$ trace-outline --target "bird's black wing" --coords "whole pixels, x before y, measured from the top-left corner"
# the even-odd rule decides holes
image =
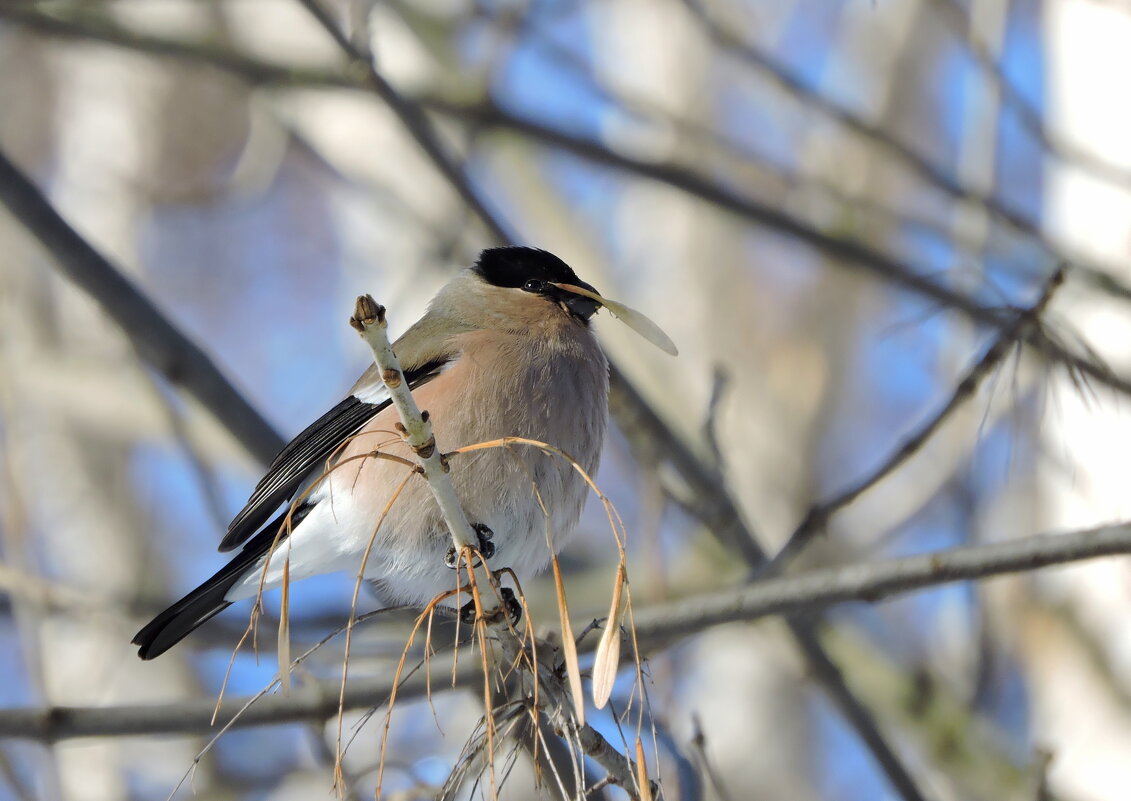
[[[253,535],[275,514],[281,504],[290,499],[314,470],[323,468],[325,462],[346,439],[391,403],[386,392],[365,394],[374,402],[364,401],[352,394],[305,429],[281,450],[257,485],[243,509],[233,518],[219,547],[219,551],[230,551]],[[446,357],[405,371],[410,388],[414,389],[437,376],[452,357]]]

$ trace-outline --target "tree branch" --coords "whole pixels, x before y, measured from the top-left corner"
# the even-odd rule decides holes
[[[59,215],[40,190],[0,151],[0,200],[49,252],[58,268],[72,281],[94,298],[126,334],[143,360],[213,413],[253,457],[267,464],[283,446],[284,440],[221,372],[212,360],[174,325],[142,292],[81,236]]]
[[[1040,325],[1040,316],[1065,278],[1063,268],[1058,268],[1047,281],[1039,297],[1031,307],[1017,312],[1013,322],[1001,330],[986,351],[967,372],[943,405],[874,470],[837,495],[812,507],[767,568],[778,573],[785,564],[802,551],[812,538],[823,531],[832,515],[849,505],[919,451],[953,413],[967,400],[974,396],[982,382],[993,372],[1017,342],[1027,334],[1029,328]]]
[[[70,707],[63,706],[0,710],[0,737],[50,742],[83,737],[214,734],[230,723],[232,729],[288,723],[331,720],[338,714],[341,683],[337,679],[309,681],[294,685],[289,694],[271,694],[248,706],[251,696],[226,700],[213,720],[216,704],[209,698],[166,704],[107,707]],[[344,709],[378,707],[392,692],[392,683],[386,678],[366,678],[352,680],[346,688]],[[424,697],[428,691],[426,673],[421,671],[401,683],[396,695],[399,701]],[[475,681],[478,665],[461,667],[460,681],[470,687]]]
[[[355,313],[349,321],[369,346],[383,381],[398,412],[405,431],[405,439],[418,458],[423,474],[431,489],[453,541],[457,553],[466,548],[479,549],[478,537],[468,521],[449,477],[447,462],[437,447],[429,418],[418,407],[389,341],[384,307],[378,305],[370,295],[357,297]]]
[[[466,174],[449,154],[440,141],[430,121],[418,105],[401,96],[376,69],[371,58],[360,51],[341,29],[318,0],[298,0],[334,40],[347,58],[361,70],[369,87],[394,113],[434,166],[485,226],[491,238],[499,244],[517,243],[515,236],[504,223],[496,210],[490,208],[485,200],[471,183]]]
[[[1027,571],[1060,564],[1117,555],[1131,555],[1131,523],[1122,523],[1060,534],[1043,534],[987,545],[966,546],[909,557],[858,563],[835,568],[808,571],[792,576],[768,579],[744,586],[637,611],[635,617],[637,636],[643,643],[700,632],[705,627],[738,621],[748,621],[771,615],[789,615],[812,612],[836,604],[852,602],[874,603],[898,594],[949,583]]]
[[[904,593],[949,583],[986,578],[1108,556],[1131,555],[1131,522],[1060,534],[1047,534],[988,545],[966,546],[922,555],[812,571],[637,610],[634,623],[642,648],[653,651],[685,636],[696,634],[711,626],[772,616],[809,613],[841,603],[860,602],[873,603]],[[148,706],[0,709],[0,737],[51,742],[78,737],[171,734],[183,735],[212,732],[228,723],[251,699],[239,698],[223,703],[215,726],[211,725],[214,703],[208,700]],[[331,718],[338,713],[339,681],[306,682],[287,695],[275,694],[257,701],[232,722],[232,729]],[[345,694],[345,709],[370,707],[393,690],[388,680],[369,678],[351,681]],[[426,676],[421,671],[403,682],[398,690],[398,700],[421,698],[427,693]],[[469,664],[460,669],[459,685],[471,687],[480,679],[481,665]]]

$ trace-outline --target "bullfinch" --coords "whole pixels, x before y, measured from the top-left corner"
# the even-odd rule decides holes
[[[219,550],[238,552],[228,564],[141,629],[133,639],[143,660],[157,657],[230,604],[283,584],[286,564],[288,581],[336,571],[357,572],[370,539],[375,538],[363,572],[382,603],[423,605],[456,585],[448,552],[452,541],[425,480],[396,461],[373,456],[375,450],[411,459],[412,454],[394,427],[399,418],[375,366],[364,373],[346,398],[308,427],[282,449],[228,528]],[[596,472],[607,425],[608,363],[590,327],[590,318],[605,302],[593,287],[581,281],[566,263],[546,251],[523,247],[485,249],[473,266],[460,272],[435,295],[424,316],[393,344],[419,408],[428,411],[441,452],[512,435],[545,442],[569,454],[590,476]],[[531,575],[549,564],[548,532],[555,552],[578,523],[588,485],[569,462],[532,447],[509,446],[478,450],[452,458],[450,477],[468,519],[483,538],[483,552],[492,568],[511,567],[520,578]]]

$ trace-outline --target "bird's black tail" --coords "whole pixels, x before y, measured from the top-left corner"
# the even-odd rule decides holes
[[[201,585],[158,615],[134,636],[132,643],[139,646],[138,656],[144,660],[153,659],[168,650],[194,630],[231,605],[225,598],[227,593],[259,560],[270,548],[286,516],[285,512],[247,542],[242,550],[225,566]]]
[[[193,591],[158,615],[134,636],[132,643],[139,646],[138,655],[143,660],[153,659],[166,651],[194,630],[230,605],[223,597],[239,577],[234,575],[230,580],[222,583],[215,583],[211,580]]]

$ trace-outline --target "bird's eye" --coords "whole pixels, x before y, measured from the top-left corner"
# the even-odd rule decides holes
[[[523,286],[524,291],[535,293],[540,292],[545,288],[545,282],[538,279],[529,279]]]

